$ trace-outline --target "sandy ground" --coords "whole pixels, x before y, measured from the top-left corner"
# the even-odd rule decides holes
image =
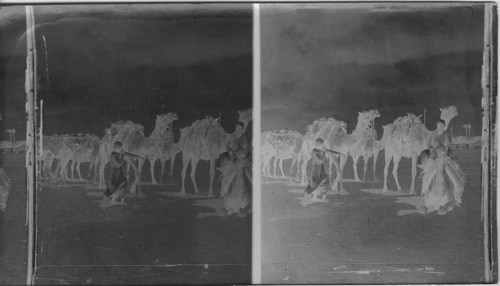
[[[128,206],[113,206],[105,210],[98,207],[103,190],[81,182],[61,183],[39,187],[37,208],[38,244],[36,283],[48,285],[63,284],[162,284],[187,282],[197,284],[230,283],[251,283],[251,217],[239,218],[225,218],[219,214],[220,200],[196,196],[180,198],[168,194],[179,191],[178,183],[164,186],[143,185],[142,189],[147,195],[146,199],[128,199]],[[26,249],[22,247],[23,233],[17,229],[24,227],[24,210],[10,214],[17,222],[8,221],[6,231],[1,230],[16,247],[8,249],[0,261],[9,260],[8,265],[25,266]],[[200,189],[206,193],[208,186],[208,177],[204,179],[204,174],[208,174],[208,164],[200,164],[197,177]],[[25,267],[20,275],[0,275],[0,285],[9,282],[16,284],[25,283]],[[23,195],[20,191],[9,200],[6,216],[14,210],[14,206],[23,202]],[[175,167],[174,180],[180,183],[179,159]],[[192,187],[189,183],[186,190],[192,193]],[[144,174],[144,180],[149,181],[148,174]],[[8,241],[4,236],[1,245]],[[86,174],[85,165],[81,172]]]
[[[467,177],[467,183],[462,206],[443,216],[418,214],[418,197],[392,192],[388,195],[381,195],[382,182],[346,183],[345,187],[351,194],[347,196],[331,196],[329,203],[316,203],[304,208],[299,204],[302,194],[296,185],[289,185],[283,180],[274,180],[269,184],[262,184],[262,283],[330,283],[337,284],[366,283],[481,283],[484,279],[482,223],[480,219],[481,204],[479,150],[458,150],[457,153]],[[409,189],[411,174],[411,161],[407,158],[400,163],[400,183],[404,189]],[[383,180],[383,152],[378,163],[377,178]],[[350,160],[344,173],[347,178],[354,178]],[[395,189],[394,179],[390,176],[389,189]],[[373,178],[370,170],[367,178]],[[417,191],[422,187],[419,181]]]

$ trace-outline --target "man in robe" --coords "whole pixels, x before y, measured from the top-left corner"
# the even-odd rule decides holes
[[[326,198],[326,194],[329,189],[329,176],[327,172],[328,168],[328,164],[326,156],[326,152],[331,153],[336,156],[345,155],[343,154],[326,148],[324,144],[324,139],[318,138],[315,142],[315,148],[313,149],[309,163],[312,167],[312,171],[309,179],[309,183],[305,191],[304,196],[301,202],[302,205],[305,206],[315,202],[329,202]]]

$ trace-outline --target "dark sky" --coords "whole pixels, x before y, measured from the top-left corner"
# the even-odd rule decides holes
[[[389,123],[409,112],[420,114],[427,108],[427,127],[433,130],[439,114],[438,108],[453,104],[459,109],[459,115],[454,122],[454,135],[465,133],[461,125],[469,122],[472,126],[472,135],[480,135],[481,113],[481,74],[483,39],[483,5],[467,3],[453,4],[376,4],[372,3],[344,4],[261,4],[262,108],[262,130],[289,128],[303,132],[306,126],[319,117],[326,116],[347,122],[350,132],[355,127],[358,111],[376,108],[382,114],[375,124],[381,134],[381,125]]]
[[[87,132],[102,135],[102,130],[112,122],[120,120],[131,120],[144,125],[147,133],[152,131],[156,113],[178,112],[179,120],[174,123],[174,130],[186,126],[205,115],[218,116],[221,112],[223,125],[228,132],[232,132],[238,115],[237,111],[252,107],[252,7],[248,4],[162,4],[140,5],[122,4],[118,5],[57,5],[35,6],[36,37],[39,63],[40,97],[44,99],[45,134]],[[25,131],[24,98],[24,76],[26,49],[26,31],[24,6],[9,6],[0,8],[0,111],[4,116],[3,128],[17,128],[19,136]],[[48,62],[46,61],[42,35],[46,38]],[[0,138],[6,138],[8,134],[0,134]]]

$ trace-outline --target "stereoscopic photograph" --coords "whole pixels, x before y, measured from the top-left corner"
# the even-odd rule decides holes
[[[262,282],[274,284],[379,284],[479,283],[492,282],[493,269],[490,252],[491,201],[489,179],[497,177],[488,159],[489,140],[485,141],[496,119],[488,117],[494,91],[489,69],[496,57],[492,51],[492,15],[497,13],[491,4],[477,3],[386,3],[284,3],[260,5],[261,57],[261,120]]]
[[[0,284],[102,284],[251,284],[252,139],[252,4],[159,4],[73,5],[2,6],[0,10],[1,55],[2,173]],[[24,165],[34,171],[26,183]]]
[[[498,282],[496,178],[497,174],[497,80],[498,10],[495,2],[361,2],[189,3],[125,1],[118,3],[64,1],[60,3],[14,2],[6,0],[0,4],[0,285],[91,285],[408,284],[477,284]]]

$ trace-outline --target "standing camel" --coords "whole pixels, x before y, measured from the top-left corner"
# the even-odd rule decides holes
[[[271,161],[273,157],[277,157],[276,152],[277,154],[277,144],[276,140],[272,137],[272,131],[264,131],[261,135],[261,171],[262,175],[267,181],[270,176],[271,178],[270,168],[271,170]]]
[[[295,159],[300,152],[302,140],[302,135],[298,132],[286,129],[283,130],[273,131],[269,134],[271,142],[273,142],[275,147],[276,152],[272,155],[275,157],[274,164],[274,178],[278,178],[276,170],[277,166],[278,166],[281,172],[281,177],[286,178],[283,168],[283,161],[287,159]],[[292,173],[292,169],[290,169],[290,174]],[[270,161],[265,163],[270,164]]]
[[[185,178],[188,165],[191,163],[191,172],[190,177],[195,189],[195,193],[199,195],[199,190],[197,186],[195,175],[198,163],[201,160],[210,161],[210,176],[208,196],[213,196],[213,181],[215,177],[215,161],[226,149],[230,134],[226,133],[222,127],[220,126],[219,119],[215,119],[208,115],[205,119],[196,120],[190,127],[183,147],[182,154],[183,159],[182,180],[181,195],[185,195]]]
[[[365,136],[371,128],[371,122],[381,114],[376,110],[358,112],[358,119],[356,127],[352,133],[348,134],[346,130],[346,125],[343,121],[338,121],[332,118],[322,118],[313,122],[314,123],[308,126],[304,141],[302,145],[302,154],[303,158],[302,167],[302,183],[306,185],[306,178],[307,162],[310,160],[315,140],[321,137],[325,142],[325,146],[329,149],[345,154],[349,154],[353,159],[353,166],[356,181],[360,181],[357,172],[357,162],[360,156],[362,149],[362,144]],[[332,174],[332,169],[334,165],[337,170],[337,175],[332,186],[332,191],[336,192],[340,191],[341,194],[347,194],[342,185],[342,172],[347,161],[347,156],[341,156],[339,161],[328,153],[330,164],[330,178]]]
[[[431,135],[434,131],[427,130],[426,126],[422,123],[418,117],[412,114],[408,114],[407,116],[397,118],[393,124],[393,130],[390,136],[386,139],[385,150],[384,183],[383,191],[387,193],[387,178],[389,166],[392,159],[394,161],[392,174],[395,180],[398,192],[401,192],[401,187],[399,183],[397,171],[401,158],[412,158],[412,180],[410,190],[410,194],[415,194],[415,179],[417,171],[416,166],[418,157],[422,151],[428,148],[428,142]],[[441,114],[440,118],[445,121],[445,129],[447,129],[450,122],[454,117],[458,115],[458,109],[454,106],[448,106],[450,107],[440,108]]]
[[[143,138],[142,144],[144,144],[145,151],[140,150],[140,154],[143,154],[145,159],[149,159],[152,184],[158,184],[155,178],[155,174],[154,169],[156,161],[160,159],[163,165],[166,160],[171,159],[173,164],[175,157],[174,157],[176,153],[173,153],[173,142],[174,138],[172,128],[172,122],[179,119],[176,113],[168,113],[166,114],[157,115],[155,127],[149,138]],[[139,173],[142,169],[142,163],[139,166]]]
[[[346,126],[345,122],[339,121],[332,118],[327,118],[329,119],[323,117],[314,121],[312,124],[306,127],[306,133],[302,142],[300,156],[302,158],[301,173],[301,182],[304,186],[308,184],[307,171],[307,167],[308,163],[311,158],[311,154],[313,150],[316,139],[321,138],[325,141],[326,147],[330,149],[330,145],[332,145],[332,142],[328,142],[328,146],[326,140],[331,133],[338,134],[346,133]],[[331,160],[328,162],[337,165],[339,164],[335,160]],[[339,166],[337,166],[337,172],[340,172]]]
[[[174,164],[175,162],[176,155],[181,152],[183,147],[185,143],[186,138],[189,131],[189,127],[185,127],[180,129],[181,133],[178,143],[174,143],[169,147],[165,149],[171,150],[168,152],[160,152],[159,154],[159,158],[161,162],[161,174],[160,181],[164,176],[166,167],[166,163],[169,159],[170,161],[170,171],[169,173],[170,179],[172,182]],[[164,148],[163,146],[160,146],[160,148]]]
[[[360,156],[364,153],[365,143],[367,139],[373,136],[372,129],[373,131],[372,123],[374,119],[380,117],[380,113],[376,110],[372,110],[368,111],[363,111],[358,113],[357,125],[351,134],[347,134],[345,131],[337,133],[332,132],[325,142],[328,143],[327,148],[344,154],[348,154],[352,157],[355,180],[359,182],[361,181],[358,176],[357,163]],[[347,194],[342,187],[342,181],[343,171],[348,158],[345,156],[341,156],[339,164],[340,172],[338,172],[332,187],[332,191],[336,192],[339,188],[341,194]],[[333,158],[329,158],[334,162],[335,162]]]
[[[92,166],[93,159],[97,154],[99,150],[100,143],[100,139],[96,136],[87,134],[84,138],[81,139],[81,142],[77,143],[74,149],[75,154],[74,155],[74,159],[71,166],[72,173],[72,177],[74,180],[74,170],[76,170],[79,176],[80,180],[82,180],[80,165],[82,163],[89,162]],[[91,167],[89,166],[89,172]]]
[[[392,124],[383,125],[383,135],[381,140],[376,140],[372,144],[368,144],[364,154],[364,164],[363,181],[367,182],[366,181],[366,174],[368,167],[368,162],[371,157],[373,157],[373,177],[374,181],[377,181],[376,174],[376,167],[378,155],[380,151],[384,149],[388,136],[391,134],[393,126]]]
[[[55,178],[56,174],[52,169],[54,160],[60,160],[67,155],[64,151],[62,153],[61,151],[65,145],[68,140],[69,142],[69,135],[52,135],[48,136],[43,136],[43,150],[42,154],[43,166],[43,172],[46,178]]]

